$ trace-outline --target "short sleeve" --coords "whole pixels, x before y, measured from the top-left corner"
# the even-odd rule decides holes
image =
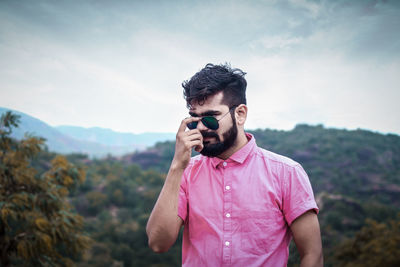
[[[314,210],[318,214],[319,210],[317,205],[315,201],[313,191],[308,177],[306,173],[302,167],[299,164],[287,170],[284,180],[283,189],[284,194],[283,197],[283,210],[285,218],[289,226],[291,225],[294,220],[306,212],[310,210]]]
[[[187,194],[187,178],[189,170],[189,165],[185,170],[182,176],[181,181],[178,199],[178,216],[184,221],[186,221],[188,207]]]

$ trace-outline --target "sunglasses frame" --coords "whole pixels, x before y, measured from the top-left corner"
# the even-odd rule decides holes
[[[232,111],[232,109],[236,108],[238,106],[236,105],[235,105],[231,107],[228,112],[223,115],[220,119],[217,119],[213,116],[205,116],[201,118],[201,122],[202,122],[204,126],[211,130],[217,130],[219,127],[219,121],[223,119],[226,115]],[[187,127],[191,130],[196,129],[198,125],[198,121],[194,121],[187,124]],[[206,121],[211,119],[216,121],[212,123],[216,123],[216,128],[212,127],[208,127],[210,126],[208,121]]]

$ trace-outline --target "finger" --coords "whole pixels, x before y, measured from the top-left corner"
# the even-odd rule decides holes
[[[195,151],[200,152],[203,150],[204,146],[202,140],[199,145],[195,146]]]
[[[186,137],[186,140],[195,141],[193,140],[198,140],[203,141],[203,137],[201,133],[199,132],[195,132],[190,134],[189,133]]]
[[[187,134],[187,136],[197,135],[197,134],[201,135],[201,134],[200,130],[196,129],[191,129],[193,130],[190,130],[186,132]]]
[[[191,141],[190,144],[192,148],[193,148],[198,152],[200,152],[203,148],[203,142],[200,140],[193,140],[195,141]]]
[[[189,123],[194,121],[198,121],[202,118],[200,117],[190,117],[183,119],[179,128],[178,132],[184,132],[186,130],[188,122]]]
[[[202,142],[201,143],[201,144],[196,146],[195,149],[195,151],[200,152],[203,150],[204,146]]]

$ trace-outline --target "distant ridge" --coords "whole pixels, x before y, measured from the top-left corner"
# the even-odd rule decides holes
[[[62,133],[80,140],[94,142],[110,146],[119,146],[136,145],[151,146],[160,141],[174,140],[176,134],[172,133],[146,133],[138,134],[118,132],[109,129],[98,127],[85,128],[83,127],[62,125],[54,127]]]
[[[175,135],[166,133],[153,133],[136,135],[128,133],[120,133],[107,129],[95,127],[87,129],[82,127],[70,126],[63,126],[53,127],[42,121],[25,113],[7,108],[0,107],[0,116],[7,111],[11,111],[16,114],[21,116],[19,127],[13,130],[13,137],[17,139],[22,139],[26,133],[46,139],[46,145],[50,151],[64,154],[75,153],[87,154],[93,157],[103,157],[109,154],[117,156],[142,150],[149,146],[153,145],[157,142],[171,139]]]

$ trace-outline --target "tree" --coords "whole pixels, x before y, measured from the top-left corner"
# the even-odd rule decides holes
[[[367,225],[362,228],[352,239],[346,241],[340,246],[338,248],[335,255],[337,262],[337,266],[363,266],[400,266],[400,213],[396,220],[390,220],[387,224],[383,223],[379,223],[373,220],[367,219]]]
[[[90,244],[90,238],[83,233],[83,218],[74,213],[66,198],[70,190],[85,180],[85,172],[71,164],[62,156],[57,156],[52,160],[49,170],[40,175],[30,164],[35,155],[43,149],[44,139],[26,135],[25,139],[18,141],[11,138],[12,128],[18,126],[19,116],[7,111],[0,119],[0,264],[6,267],[12,264],[18,266],[72,266],[74,260],[78,259]]]

